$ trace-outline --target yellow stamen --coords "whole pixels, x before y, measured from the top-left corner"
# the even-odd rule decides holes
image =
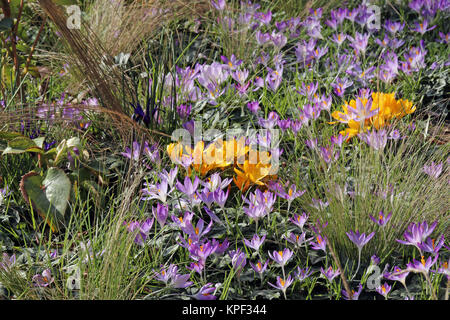
[[[426,263],[424,257],[424,256],[421,257],[421,262],[424,267]]]

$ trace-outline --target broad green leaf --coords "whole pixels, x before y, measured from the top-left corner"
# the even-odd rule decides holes
[[[34,141],[27,137],[19,136],[9,141],[8,144],[7,148],[3,151],[3,155],[8,154],[18,154],[28,152],[34,152],[43,153],[42,149],[38,147]]]
[[[34,139],[33,140],[33,141],[36,145],[37,146],[42,149],[43,149],[45,140],[45,137],[39,137]]]
[[[81,153],[82,147],[81,142],[79,138],[77,137],[73,137],[67,140],[67,148],[71,148],[76,147]]]
[[[0,131],[0,139],[3,140],[10,140],[17,137],[21,137],[22,135],[21,133],[15,132]]]
[[[23,176],[20,185],[22,194],[27,202],[31,201],[33,207],[47,222],[54,232],[60,231],[64,223],[64,219],[70,196],[71,186],[70,180],[62,169],[52,167],[48,171],[45,179],[33,171]]]

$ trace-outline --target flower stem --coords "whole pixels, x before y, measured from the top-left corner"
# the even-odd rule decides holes
[[[426,279],[430,289],[432,297],[433,300],[437,300],[437,298],[432,286],[431,280],[428,273],[427,272],[423,272],[424,275]]]

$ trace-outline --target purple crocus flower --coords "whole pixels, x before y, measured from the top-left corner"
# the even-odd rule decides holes
[[[426,174],[435,179],[437,179],[440,175],[442,173],[443,163],[440,163],[438,164],[433,161],[430,165],[425,165],[423,166],[423,170]]]
[[[157,203],[157,207],[152,207],[152,211],[153,215],[154,216],[161,227],[162,228],[163,228],[165,224],[168,217],[168,207],[167,205],[163,205],[159,203]]]
[[[330,14],[332,19],[338,20],[337,21],[339,25],[342,24],[346,17],[348,13],[348,9],[344,7],[345,8],[338,8],[335,10],[331,10]]]
[[[429,28],[427,28],[428,26],[428,21],[426,20],[422,21],[424,22],[418,23],[416,21],[414,29],[413,27],[412,30],[413,31],[415,31],[421,34],[422,35],[427,32],[432,30],[438,26],[435,25]]]
[[[277,280],[275,285],[269,282],[268,284],[273,287],[280,290],[285,294],[285,293],[287,289],[293,282],[293,280],[291,276],[289,275],[286,280],[283,279],[279,276],[277,276]]]
[[[348,237],[358,248],[360,250],[368,243],[375,234],[375,232],[373,232],[370,234],[366,236],[365,233],[361,233],[361,235],[357,229],[356,233],[352,231],[346,233]]]
[[[227,57],[223,56],[220,57],[224,64],[223,65],[222,64],[223,68],[230,70],[234,70],[241,65],[243,61],[239,59],[238,60],[234,54],[233,53],[229,59]],[[242,76],[246,75],[244,71]]]
[[[395,35],[395,34],[403,29],[405,25],[405,23],[401,24],[400,22],[393,22],[390,20],[386,20],[384,27],[391,35]]]
[[[411,223],[408,227],[403,236],[404,236],[405,240],[395,240],[398,242],[407,245],[413,245],[417,247],[421,243],[425,241],[431,234],[434,230],[438,222],[436,221],[429,226],[425,220],[424,222],[415,224],[416,223]]]
[[[276,262],[281,266],[284,267],[284,266],[291,258],[293,254],[294,253],[287,248],[286,248],[282,251],[273,251],[272,255],[270,252],[268,253],[270,258]]]
[[[211,5],[216,9],[220,11],[223,11],[225,7],[225,0],[211,0]]]
[[[228,239],[226,239],[221,243],[220,243],[215,239],[212,240],[212,245],[215,246],[216,246],[215,254],[220,255],[224,253],[229,247],[229,243]]]
[[[335,82],[330,85],[334,88],[334,92],[338,97],[342,97],[344,95],[345,91],[346,88],[350,87],[353,83],[354,82],[350,80],[347,78],[337,78]]]
[[[291,121],[290,119],[285,119],[281,120],[282,119],[278,120],[278,126],[284,131],[286,131],[289,127],[290,129]]]
[[[320,147],[320,155],[324,161],[328,164],[332,162],[333,160],[337,160],[339,158],[340,152],[336,150],[333,150],[333,145],[325,147]]]
[[[287,42],[287,38],[281,33],[276,33],[275,30],[271,33],[270,37],[274,46],[280,49],[285,46]]]
[[[447,276],[447,280],[450,281],[450,270],[449,265],[450,267],[450,257],[448,262],[446,261],[443,262],[436,272],[442,274],[446,275]]]
[[[144,196],[145,197],[141,197],[141,200],[148,200],[157,199],[164,203],[168,202],[167,201],[167,197],[173,190],[173,188],[169,190],[168,189],[168,181],[162,179],[161,183],[157,183],[156,185],[145,183],[144,184],[145,188],[141,190],[141,191]]]
[[[246,254],[239,248],[240,249],[236,250],[229,251],[229,254],[232,260],[232,265],[236,273],[237,277],[239,277],[241,273],[247,262],[246,258]]]
[[[214,173],[204,182],[200,182],[204,187],[209,189],[212,193],[213,192],[219,189],[223,189],[228,186],[231,182],[232,180],[228,178],[222,180],[219,173]]]
[[[273,111],[269,113],[267,119],[261,118],[259,118],[258,124],[264,128],[265,129],[269,129],[267,130],[273,129],[278,122],[279,118],[278,114],[274,111]]]
[[[177,226],[181,229],[184,229],[189,222],[190,224],[194,215],[192,212],[185,211],[184,215],[180,215],[178,218],[176,215],[172,215],[171,218],[175,224]]]
[[[299,267],[297,267],[297,271],[299,271],[295,273],[296,278],[301,282],[303,281],[310,276],[313,272],[311,271],[311,267],[303,269],[302,269]]]
[[[247,102],[247,107],[252,113],[257,114],[258,110],[260,109],[259,102],[257,101],[253,101],[248,103]]]
[[[351,10],[348,10],[345,18],[352,22],[355,22],[355,20],[359,12],[359,8],[355,8]]]
[[[255,250],[256,251],[258,251],[260,247],[263,243],[266,237],[266,235],[260,238],[259,235],[255,234],[250,241],[246,239],[243,240],[244,244],[248,247],[249,247]]]
[[[195,193],[197,189],[200,182],[200,180],[197,176],[195,177],[193,183],[191,180],[187,175],[184,180],[184,182],[182,185],[178,180],[176,184],[177,189],[185,194],[189,197],[192,197]]]
[[[37,274],[33,276],[32,281],[33,281],[35,286],[40,287],[46,287],[53,283],[54,281],[54,279],[51,274],[51,270],[50,269],[46,269],[41,273],[43,274]]]
[[[193,297],[198,300],[215,300],[218,298],[212,294],[216,289],[213,285],[212,283],[207,283],[207,284],[200,288],[196,294]]]
[[[215,202],[223,209],[227,199],[228,198],[229,190],[227,190],[226,194],[223,190],[219,189],[213,193],[214,199]]]
[[[255,264],[254,264],[251,262],[249,262],[250,265],[254,271],[261,275],[262,275],[267,268],[269,260],[266,260],[264,264],[260,261],[259,261]]]
[[[333,34],[332,39],[332,41],[336,43],[338,46],[342,45],[342,43],[346,40],[348,36],[346,34],[342,33],[337,33],[339,34]]]
[[[330,139],[333,145],[337,145],[337,146],[341,147],[344,141],[348,138],[348,134],[347,133],[344,137],[340,132],[339,134],[336,138],[336,136],[332,136]]]
[[[403,270],[397,266],[395,266],[392,272],[385,272],[382,276],[388,280],[397,281],[401,282],[406,288],[405,278],[409,275],[409,271]]]
[[[387,297],[391,289],[391,286],[385,282],[384,284],[376,288],[376,290],[379,294],[383,295],[387,300]]]
[[[347,106],[348,110],[354,115],[353,120],[357,122],[362,122],[372,117],[377,114],[378,114],[379,108],[372,110],[372,99],[368,99],[366,103],[362,103],[364,102],[359,98],[357,98],[356,101],[356,107],[354,108],[350,106]]]
[[[368,43],[369,37],[370,39],[370,34],[361,34],[357,31],[354,38],[350,36],[346,36],[350,41],[350,46],[355,50],[356,54],[365,53]]]
[[[335,19],[327,19],[329,20],[325,21],[325,24],[334,30],[337,30],[338,25],[338,21]]]
[[[244,207],[243,209],[244,211],[248,216],[256,221],[266,216],[267,214],[264,206],[260,205],[249,205],[249,207]]]
[[[197,223],[195,227],[193,225],[191,220],[187,221],[184,228],[181,228],[183,232],[185,232],[193,241],[197,242],[205,235],[211,230],[213,224],[212,220],[205,229],[205,224],[204,220],[200,218]]]
[[[437,42],[445,44],[448,44],[449,43],[450,33],[445,34],[441,32],[439,32],[439,37],[441,38],[437,40]]]
[[[339,269],[333,270],[333,269],[330,265],[329,267],[326,271],[321,267],[320,271],[323,276],[328,279],[329,282],[332,282],[334,278],[341,274],[340,273]]]
[[[407,270],[412,272],[419,273],[428,273],[430,269],[436,262],[439,256],[440,255],[436,254],[433,260],[432,256],[428,257],[426,261],[423,255],[420,261],[413,259],[413,261],[407,264]]]
[[[173,187],[178,171],[178,167],[175,167],[168,172],[164,169],[159,175],[159,176],[161,179],[161,181],[165,180],[171,188]]]
[[[385,129],[383,129],[378,131],[374,130],[368,133],[364,133],[358,134],[359,137],[371,147],[376,150],[383,150],[387,142],[387,133]]]
[[[301,216],[296,214],[295,213],[294,218],[290,218],[290,221],[294,224],[298,226],[302,231],[304,226],[309,217],[304,211]]]
[[[307,190],[298,190],[297,192],[296,186],[295,184],[291,184],[289,187],[288,191],[286,192],[283,190],[277,195],[284,199],[285,199],[290,203],[295,199],[303,195],[306,191]]]
[[[284,66],[280,65],[274,70],[270,68],[267,68],[269,72],[268,73],[265,82],[267,86],[271,91],[276,92],[282,81],[283,67]]]
[[[306,234],[304,231],[301,235],[295,234],[291,232],[288,236],[283,236],[287,241],[295,245],[295,246],[300,248],[303,244],[308,242],[313,238],[306,239]]]
[[[383,211],[380,211],[378,215],[378,219],[377,219],[371,215],[369,215],[370,219],[377,224],[382,227],[386,225],[386,224],[390,219],[392,215],[392,212],[391,212],[387,215],[384,214]]]
[[[254,16],[255,19],[266,25],[269,24],[272,18],[272,13],[270,10],[266,12],[268,13],[260,12],[256,12]]]
[[[185,275],[178,274],[178,267],[172,264],[166,269],[167,268],[162,268],[160,272],[156,274],[156,279],[165,283],[168,287],[177,288],[185,288],[193,284],[193,282],[187,281],[190,277],[190,274],[183,274]]]
[[[381,261],[379,257],[375,255],[372,255],[371,258],[371,264],[374,265],[378,265],[380,262]]]
[[[313,149],[317,148],[317,144],[318,142],[317,138],[313,139],[310,139],[305,141],[306,146],[311,149]]]
[[[311,246],[313,250],[322,250],[325,252],[326,252],[327,238],[328,237],[322,237],[319,233],[316,237],[316,241],[318,242],[312,242],[311,245],[313,246]]]
[[[190,253],[192,258],[197,261],[199,261],[204,265],[205,265],[207,257],[216,252],[218,245],[219,244],[215,243],[214,244],[209,240],[202,244],[197,243],[193,243],[188,249]]]
[[[259,45],[262,45],[271,40],[271,37],[269,33],[264,33],[259,30],[255,33],[255,35],[256,39]]]
[[[318,88],[318,82],[314,83],[311,83],[307,85],[304,84],[306,83],[302,83],[302,87],[301,89],[296,92],[306,97],[308,97],[308,99],[312,99],[311,98],[316,92]]]
[[[353,290],[351,290],[351,297],[350,299],[350,295],[346,290],[342,290],[342,295],[343,295],[345,300],[358,300],[360,294],[362,290],[362,286],[363,285],[359,284],[358,289],[356,292]]]
[[[155,219],[154,217],[151,219],[146,219],[144,222],[140,223],[138,221],[130,222],[129,223],[125,222],[124,223],[127,227],[128,232],[137,232],[134,242],[139,245],[144,246],[144,244],[153,225]]]
[[[437,255],[444,244],[445,239],[443,234],[437,244],[435,239],[428,238],[425,242],[420,243],[417,245],[422,251],[432,253]]]
[[[375,39],[375,43],[376,43],[380,46],[384,48],[388,48],[390,44],[390,42],[389,38],[387,34],[386,33],[383,39],[384,40],[377,39],[379,38]]]
[[[322,110],[318,104],[310,105],[312,104],[306,104],[300,112],[301,112],[301,114],[306,121],[310,120],[314,120],[318,119]]]
[[[197,192],[197,195],[200,200],[204,203],[205,203],[208,208],[210,208],[212,204],[215,200],[214,196],[215,192],[212,192],[206,188],[204,188],[201,193]]]

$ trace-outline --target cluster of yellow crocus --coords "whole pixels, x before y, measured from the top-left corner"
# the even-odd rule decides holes
[[[245,137],[241,137],[238,141],[234,138],[226,141],[220,139],[210,144],[205,148],[205,141],[200,141],[192,148],[179,142],[167,145],[167,151],[173,163],[181,164],[184,162],[190,163],[188,170],[189,175],[194,170],[198,175],[205,176],[210,170],[219,169],[223,170],[232,165],[236,174],[233,179],[236,185],[244,192],[251,184],[264,185],[265,178],[270,178],[271,174],[270,153],[263,151],[258,151],[245,144]]]
[[[348,140],[359,133],[369,130],[373,127],[377,130],[384,127],[388,122],[394,118],[396,119],[400,119],[406,115],[414,112],[416,108],[410,101],[401,99],[397,100],[395,98],[395,93],[388,93],[372,92],[372,98],[373,100],[371,110],[379,109],[377,114],[367,119],[362,123],[352,120],[345,120],[350,117],[348,106],[356,109],[356,100],[352,100],[344,105],[342,107],[343,111],[335,111],[332,113],[332,117],[340,122],[347,123],[349,127],[339,133],[344,136],[348,134]],[[367,103],[368,99],[360,99],[364,106]],[[337,122],[329,122],[332,124]]]

